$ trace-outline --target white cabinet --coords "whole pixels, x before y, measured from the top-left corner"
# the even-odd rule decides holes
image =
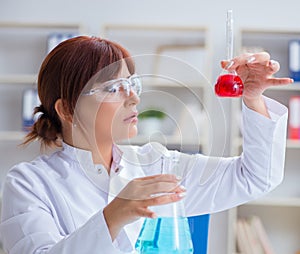
[[[299,164],[300,144],[300,140],[291,140],[287,138],[285,170],[285,175],[283,183],[277,188],[266,196],[254,201],[230,210],[229,215],[229,231],[228,235],[229,243],[228,253],[237,253],[236,228],[236,223],[239,218],[250,218],[257,215],[260,218],[272,245],[275,253],[295,253],[300,250],[300,188],[299,184],[300,178]],[[280,62],[281,69],[276,76],[285,77],[289,77],[288,60],[288,44],[290,39],[300,39],[300,31],[252,30],[254,29],[242,29],[240,33],[240,50],[247,51],[263,49],[271,54],[272,58]],[[241,104],[241,100],[232,100],[232,124],[231,151],[232,155],[238,155],[241,151],[242,140],[240,134],[240,127],[237,123],[240,116]],[[287,106],[288,106],[290,97],[295,95],[300,96],[300,83],[296,83],[286,86],[281,86],[269,89],[265,93],[266,96],[273,98]]]

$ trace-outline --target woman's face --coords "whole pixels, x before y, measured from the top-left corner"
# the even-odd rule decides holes
[[[121,140],[133,137],[137,135],[137,123],[138,121],[137,116],[138,114],[136,106],[140,101],[139,97],[131,90],[129,96],[123,96],[123,99],[117,102],[102,102],[97,113],[95,130],[96,130],[95,136],[97,140],[101,140],[102,138],[111,139],[115,142]],[[123,61],[123,66],[121,72],[117,78],[129,78],[131,75],[128,70],[127,66]],[[121,91],[118,93],[125,93],[125,91]]]
[[[83,100],[79,104],[77,112],[78,118],[80,121],[81,130],[84,134],[86,140],[87,138],[89,144],[94,144],[95,140],[98,146],[104,143],[111,142],[115,142],[133,137],[137,135],[137,124],[138,120],[137,117],[138,113],[136,107],[140,100],[136,93],[131,89],[127,97],[126,92],[121,87],[119,93],[120,95],[118,100],[98,100],[101,96],[101,92],[90,96],[85,96],[81,97]],[[115,79],[124,78],[129,78],[131,75],[128,70],[126,63],[123,60],[121,71]]]

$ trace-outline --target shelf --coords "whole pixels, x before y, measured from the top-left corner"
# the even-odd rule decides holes
[[[0,85],[3,84],[31,84],[29,83],[36,84],[37,82],[37,75],[35,74],[26,74],[22,75],[0,75]]]
[[[293,84],[280,86],[273,86],[266,90],[269,91],[274,91],[272,90],[277,91],[300,91],[300,82],[294,82]]]
[[[300,208],[300,197],[298,198],[274,198],[268,197],[270,198],[262,198],[245,204],[243,205],[252,206],[272,206],[289,207],[295,207]]]
[[[299,224],[294,222],[299,220],[300,199],[298,182],[299,180],[298,160],[299,161],[300,140],[292,140],[287,138],[286,143],[286,151],[284,180],[280,186],[270,193],[259,199],[243,204],[236,208],[231,209],[229,213],[229,221],[230,225],[228,237],[229,248],[227,253],[235,253],[237,250],[237,243],[235,227],[238,217],[250,217],[255,215],[261,218],[267,230],[274,247],[278,253],[294,253],[299,247],[299,239],[294,236],[299,236]],[[237,38],[238,52],[250,52],[265,51],[269,53],[271,58],[279,62],[281,67],[274,77],[289,77],[290,73],[289,66],[289,42],[294,39],[300,39],[300,30],[264,29],[241,28]],[[233,100],[231,111],[232,117],[231,128],[231,136],[232,140],[231,147],[231,156],[240,154],[242,150],[243,140],[240,125],[236,123],[241,114],[241,100]],[[288,85],[272,86],[267,89],[264,94],[268,97],[277,101],[283,105],[288,106],[290,97],[296,95],[300,95],[300,82],[295,82]],[[286,219],[282,220],[277,219],[282,217]],[[284,242],[280,240],[284,238]]]
[[[40,68],[40,65],[48,52],[55,45],[59,43],[59,40],[55,40],[55,35],[63,34],[67,36],[76,36],[82,33],[82,29],[80,24],[70,23],[43,23],[9,22],[0,22],[0,38],[1,42],[0,53],[0,64],[1,76],[9,73],[10,77],[2,77],[3,81],[11,80],[12,77],[17,73],[26,76],[27,82],[31,81],[31,74],[37,73]],[[14,81],[10,83],[20,83],[23,81]]]
[[[262,37],[268,35],[275,35],[279,34],[288,35],[296,35],[300,33],[300,31],[298,30],[290,30],[273,28],[269,29],[265,29],[247,28],[242,28],[240,32],[242,33],[256,35],[256,34],[261,36]]]
[[[81,27],[81,25],[72,23],[33,23],[15,22],[0,22],[0,27],[1,29],[6,28],[10,29],[13,28],[22,29],[26,28],[30,28],[49,29],[57,28],[62,29],[80,29]]]
[[[287,148],[294,149],[300,149],[300,140],[296,140],[288,139],[287,142]]]
[[[26,133],[27,132],[17,131],[0,131],[0,140],[3,141],[23,141],[21,140],[25,137]]]

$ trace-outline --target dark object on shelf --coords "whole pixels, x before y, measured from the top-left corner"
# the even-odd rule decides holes
[[[24,90],[23,94],[22,107],[22,127],[23,131],[28,131],[34,123],[38,116],[39,115],[33,115],[34,109],[37,106],[39,106],[40,102],[38,95],[37,89],[33,88],[29,88],[29,89]]]
[[[294,81],[300,81],[300,40],[293,40],[289,41],[289,67],[290,77],[294,79]]]

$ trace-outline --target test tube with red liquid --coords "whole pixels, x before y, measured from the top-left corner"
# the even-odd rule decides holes
[[[238,97],[242,96],[244,86],[242,81],[235,71],[233,71],[223,70],[223,71],[219,77],[218,76],[217,82],[215,85],[215,94],[221,97]],[[227,12],[226,31],[226,41],[227,59],[230,60],[233,58],[233,23],[232,10],[228,10]]]

